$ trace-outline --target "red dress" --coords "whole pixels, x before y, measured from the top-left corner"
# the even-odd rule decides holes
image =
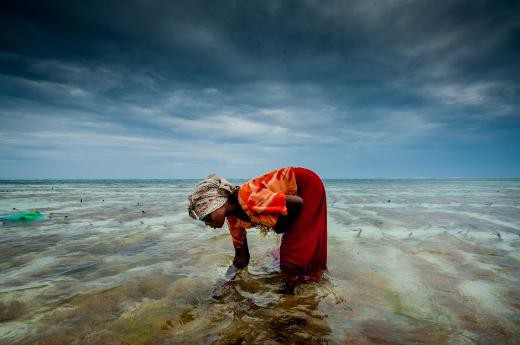
[[[259,225],[274,227],[279,215],[287,215],[286,195],[299,195],[303,200],[303,206],[299,215],[283,235],[280,250],[280,268],[286,279],[299,281],[304,280],[319,280],[320,272],[326,269],[327,259],[327,218],[325,189],[320,177],[309,169],[297,167],[289,167],[275,170],[241,184],[238,195],[238,202],[250,219],[250,223],[232,216],[227,217],[228,226],[232,237],[235,248],[242,246],[246,235],[246,229]]]

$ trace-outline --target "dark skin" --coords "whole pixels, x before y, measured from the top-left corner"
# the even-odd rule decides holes
[[[223,206],[209,214],[202,219],[205,223],[207,225],[213,228],[222,228],[227,216],[234,216],[242,220],[250,222],[249,218],[240,205],[237,198],[238,188],[228,199],[228,200]],[[275,232],[280,233],[286,232],[300,213],[303,206],[303,200],[301,197],[292,195],[286,195],[286,204],[288,212],[287,216],[280,215],[274,228]],[[235,257],[232,264],[238,268],[244,268],[249,264],[250,256],[246,237],[243,246],[235,249]]]

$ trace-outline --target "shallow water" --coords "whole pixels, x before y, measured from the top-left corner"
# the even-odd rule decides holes
[[[26,210],[40,210],[47,217],[42,222],[0,225],[0,344],[291,344],[298,343],[367,344],[515,344],[520,342],[520,180],[326,180],[329,230],[329,269],[321,282],[299,286],[293,295],[283,293],[276,263],[270,253],[280,240],[274,236],[263,238],[253,229],[247,231],[252,259],[248,269],[237,272],[228,271],[233,255],[231,240],[225,229],[214,230],[190,219],[186,212],[186,199],[196,180],[162,181],[29,181],[0,183],[0,215]]]

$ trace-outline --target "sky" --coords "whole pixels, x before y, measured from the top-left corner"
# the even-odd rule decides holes
[[[390,0],[326,1],[309,0],[293,1],[159,1],[141,0],[109,1],[41,1],[5,0],[0,3],[0,179],[71,178],[203,178],[212,173],[228,178],[251,178],[283,166],[303,166],[315,171],[324,178],[439,178],[462,177],[520,177],[520,1],[419,1]]]

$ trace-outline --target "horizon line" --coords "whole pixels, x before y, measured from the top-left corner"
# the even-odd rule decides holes
[[[11,181],[75,181],[82,180],[91,181],[114,180],[128,181],[133,180],[158,180],[156,181],[165,180],[202,180],[206,177],[196,178],[176,178],[172,177],[166,178],[119,178],[108,177],[104,178],[0,178],[0,182]],[[382,180],[386,179],[391,180],[402,180],[406,179],[415,180],[423,180],[427,179],[438,180],[461,179],[520,179],[520,176],[498,177],[480,176],[474,177],[455,176],[451,177],[343,177],[335,178],[319,177],[323,180]],[[226,179],[233,180],[247,180],[251,178],[226,177]]]

